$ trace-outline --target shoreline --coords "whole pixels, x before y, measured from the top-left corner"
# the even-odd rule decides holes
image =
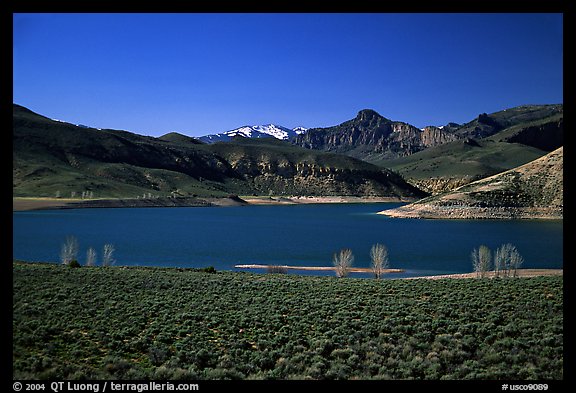
[[[528,268],[524,269],[518,269],[518,278],[524,278],[542,276],[563,276],[563,269],[535,269]],[[431,279],[431,280],[448,278],[455,279],[470,279],[477,278],[477,273],[473,272],[469,273],[461,273],[441,275],[425,276],[412,277],[400,278],[403,279],[409,280],[420,279]],[[494,271],[489,271],[487,278],[493,279],[495,275]]]
[[[149,199],[110,198],[106,199],[70,199],[63,198],[59,199],[46,197],[13,197],[13,212],[20,211],[63,209],[100,208],[126,208],[149,207],[220,207],[254,205],[287,205],[310,204],[379,203],[407,203],[413,201],[394,197],[367,197],[345,196],[326,196],[322,197],[302,196],[272,197],[232,196],[230,197],[189,197],[171,198],[165,197]]]
[[[236,269],[245,269],[249,270],[254,269],[261,270],[271,268],[281,268],[289,270],[316,271],[334,271],[335,268],[331,266],[304,266],[282,265],[246,264],[233,266]],[[469,273],[462,273],[405,277],[396,278],[390,277],[386,279],[394,280],[413,280],[424,279],[428,280],[447,279],[479,279],[474,271]],[[526,278],[544,276],[563,276],[563,269],[545,268],[519,268],[517,278]],[[165,270],[165,269],[182,271],[189,270],[200,270],[204,268],[163,267],[159,266],[121,265],[115,265],[110,268],[127,269],[135,268],[138,269],[149,269],[154,270],[158,269]],[[62,266],[60,263],[35,261],[29,261],[13,259],[13,264],[50,264]],[[349,273],[372,273],[371,268],[351,267]],[[383,274],[404,273],[405,269],[385,269]],[[485,279],[494,279],[494,271],[490,271]],[[241,273],[241,271],[235,270],[221,270],[222,272],[235,273]]]
[[[24,197],[13,197],[13,212],[20,211],[67,209],[96,208],[122,208],[145,207],[203,207],[212,206],[212,203],[207,200],[196,198],[178,198],[132,199],[66,199],[46,198]]]
[[[449,219],[456,220],[506,220],[519,219],[530,220],[534,219],[545,220],[563,220],[563,214],[562,209],[554,208],[530,207],[481,207],[461,205],[440,206],[429,204],[411,204],[404,206],[378,212],[377,214],[400,219],[414,219],[445,220]]]
[[[235,265],[234,268],[239,269],[252,269],[263,270],[271,268],[277,268],[289,270],[314,271],[333,271],[336,269],[331,266],[305,266],[283,265],[246,264],[242,265]],[[547,276],[563,276],[563,269],[537,269],[527,268],[525,269],[518,269],[518,278],[526,277]],[[431,280],[448,278],[455,279],[466,279],[477,278],[477,273],[472,272],[468,273],[461,273],[412,277],[390,278],[393,279],[407,280],[424,279],[431,279]],[[371,268],[352,267],[348,269],[350,273],[373,273]],[[383,274],[398,273],[404,273],[406,269],[384,269]],[[495,271],[489,271],[486,278],[495,278]]]
[[[396,197],[369,197],[347,196],[296,196],[274,197],[265,197],[241,196],[242,199],[251,205],[284,205],[289,204],[293,205],[300,204],[317,204],[362,203],[407,203],[415,201],[415,199],[404,199]]]
[[[262,269],[277,268],[289,270],[316,271],[334,271],[336,268],[329,266],[305,266],[283,265],[275,265],[253,264],[245,264],[243,265],[235,265],[234,268],[239,269]],[[352,273],[371,273],[373,269],[367,268],[355,267],[351,267],[347,270]],[[406,271],[403,269],[384,269],[383,272],[384,274],[393,273],[402,273]]]

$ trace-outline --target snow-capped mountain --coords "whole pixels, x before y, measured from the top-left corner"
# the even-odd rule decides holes
[[[245,126],[232,130],[220,133],[203,136],[198,139],[204,142],[209,143],[228,141],[234,137],[241,136],[239,137],[254,138],[268,138],[273,137],[282,140],[287,140],[307,131],[307,128],[302,127],[298,127],[291,129],[282,126],[271,124],[264,125]]]

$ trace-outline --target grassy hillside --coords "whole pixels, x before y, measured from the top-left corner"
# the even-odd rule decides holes
[[[14,105],[13,122],[13,194],[17,196],[54,196],[58,192],[62,196],[69,196],[74,192],[78,196],[84,191],[92,191],[96,197],[134,197],[150,193],[168,195],[174,190],[184,194],[213,195],[225,195],[237,188],[238,178],[220,158],[208,152],[190,146],[116,130],[102,130],[78,127],[71,124],[54,121],[36,114],[20,106]]]
[[[208,273],[183,269],[100,267],[70,268],[62,265],[15,263],[13,267],[13,378],[18,379],[275,379],[479,379],[524,380],[563,379],[563,277],[543,277],[511,279],[378,280],[284,275],[260,275],[226,272]]]
[[[521,144],[514,144],[500,141],[467,139],[448,143],[443,145],[428,149],[410,156],[378,163],[399,173],[412,183],[430,192],[439,192],[449,190],[461,185],[504,171],[529,162],[546,154],[546,152],[539,149]]]
[[[508,127],[488,137],[479,139],[468,138],[459,140],[430,148],[412,155],[392,160],[369,160],[374,163],[395,170],[411,183],[429,192],[436,193],[450,190],[467,183],[505,171],[527,163],[534,160],[563,145],[563,114],[555,114],[549,117],[532,121],[528,121]]]
[[[420,197],[423,193],[404,182],[402,178],[385,169],[354,159],[320,152],[314,152],[279,141],[257,142],[239,140],[223,144],[205,145],[192,138],[173,133],[157,138],[143,136],[124,131],[87,128],[48,119],[14,104],[13,116],[13,196],[71,197],[73,193],[77,197],[86,192],[98,198],[105,197],[133,198],[137,196],[225,196],[231,194],[262,195],[342,195],[400,197]]]

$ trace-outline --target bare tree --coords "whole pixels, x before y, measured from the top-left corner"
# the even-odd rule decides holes
[[[77,256],[79,247],[77,238],[73,236],[67,236],[65,243],[61,246],[60,258],[61,262],[66,265],[70,264],[73,260],[77,260]]]
[[[513,277],[517,277],[518,275],[518,269],[520,268],[524,261],[523,257],[522,257],[514,245],[511,251],[510,256],[510,268],[512,269],[513,273]]]
[[[96,250],[92,247],[91,247],[87,250],[86,259],[86,266],[94,266],[96,265],[97,255]]]
[[[385,270],[389,268],[388,251],[386,246],[381,244],[376,244],[372,246],[370,253],[371,259],[371,267],[375,277],[378,279],[382,277],[385,272]]]
[[[333,257],[333,261],[335,268],[335,270],[337,277],[346,277],[349,273],[350,268],[354,260],[354,257],[351,249],[343,249],[336,253],[335,253]]]
[[[501,275],[505,277],[507,276],[507,257],[506,255],[507,251],[505,247],[501,246],[495,251],[494,264],[495,278],[499,278]]]
[[[512,277],[517,277],[518,271],[517,273],[518,268],[522,265],[523,261],[523,257],[519,253],[515,246],[509,243],[501,245],[496,252],[496,258],[495,262],[503,272],[505,277],[514,276]]]
[[[114,264],[115,263],[115,259],[113,258],[113,254],[115,250],[114,246],[111,244],[105,244],[103,249],[102,264],[104,266],[110,266]]]
[[[474,270],[477,274],[477,277],[483,278],[486,277],[486,273],[490,270],[491,258],[491,252],[489,248],[485,245],[481,245],[478,249],[474,249],[471,254]]]

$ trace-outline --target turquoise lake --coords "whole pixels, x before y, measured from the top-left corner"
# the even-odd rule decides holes
[[[328,204],[210,208],[77,209],[13,212],[13,258],[30,261],[58,262],[61,247],[67,236],[74,235],[80,243],[79,262],[84,263],[87,248],[94,247],[100,258],[104,244],[110,243],[115,246],[116,265],[131,265],[173,267],[202,267],[213,266],[218,270],[235,270],[235,264],[268,264],[314,266],[332,266],[332,254],[343,248],[351,248],[355,257],[354,267],[369,267],[369,250],[374,243],[384,243],[389,249],[390,267],[404,269],[406,273],[388,274],[389,278],[469,272],[473,270],[470,256],[471,250],[483,244],[494,250],[505,242],[514,244],[524,259],[523,268],[563,268],[563,220],[437,220],[395,219],[375,213],[401,204]],[[351,277],[363,277],[361,273]]]

